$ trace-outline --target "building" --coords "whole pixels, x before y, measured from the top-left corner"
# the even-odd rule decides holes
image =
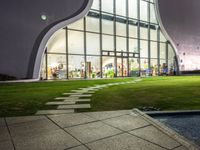
[[[188,34],[190,38],[195,37],[196,43],[199,38],[189,31],[187,33],[181,32],[192,23],[186,24],[185,28],[177,27],[184,20],[189,18],[187,15],[182,19],[177,19],[179,15],[191,7],[198,8],[193,6],[198,0],[192,0],[191,4],[186,0],[182,4],[178,5],[178,0],[169,1],[163,0],[71,0],[60,0],[60,3],[47,1],[48,0],[28,2],[22,1],[20,3],[3,0],[0,6],[1,19],[4,23],[0,29],[1,39],[0,43],[1,47],[0,54],[0,74],[3,74],[16,77],[19,79],[73,79],[82,78],[105,78],[135,76],[154,76],[166,74],[172,75],[177,74],[182,71],[190,71],[199,70],[198,65],[197,58],[199,46],[195,45],[193,40],[185,41],[181,40],[180,32],[184,36]],[[180,12],[175,13],[176,6],[182,8]],[[195,10],[191,13],[189,13],[191,17],[195,16]],[[167,15],[169,8],[172,10]],[[197,51],[195,54],[194,50],[194,46]],[[11,9],[10,7],[11,2],[13,4]]]

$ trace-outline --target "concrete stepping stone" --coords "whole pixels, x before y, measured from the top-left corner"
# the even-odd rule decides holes
[[[67,100],[63,100],[67,102],[69,101],[80,102],[90,102],[92,100],[90,99],[79,99],[69,100],[65,99]]]
[[[76,94],[78,95],[70,95],[69,98],[72,97],[91,97],[93,95],[89,94],[82,94],[84,95],[78,94],[80,95]]]
[[[67,110],[40,110],[35,114],[38,115],[48,115],[61,114],[74,113],[74,110],[73,109],[69,109]]]
[[[75,95],[88,94],[94,94],[96,92],[93,91],[89,91],[91,92],[82,92],[70,93],[63,93],[63,95]]]
[[[75,100],[80,98],[78,97],[59,97],[55,98],[55,100]]]
[[[44,105],[71,105],[76,103],[76,101],[62,101],[60,102],[49,102]]]
[[[89,104],[77,104],[73,105],[59,105],[57,109],[60,109],[58,110],[63,109],[82,109],[91,108],[91,105]]]

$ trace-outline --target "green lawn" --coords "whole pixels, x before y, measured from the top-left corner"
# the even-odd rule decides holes
[[[162,110],[172,110],[195,109],[200,109],[200,77],[196,76],[190,77],[161,77],[143,78],[142,81],[135,84],[128,84],[109,87],[96,92],[92,97],[92,109],[87,111],[119,110],[120,109],[131,109],[137,107],[149,106],[153,106]],[[64,81],[45,82],[31,83],[26,83],[4,84],[0,84],[0,116],[11,116],[28,115],[32,115],[39,109],[45,109],[50,108],[44,105],[47,101],[53,101],[54,97],[59,97],[65,92],[70,92],[70,90],[75,89],[82,87],[92,86],[98,84],[104,84],[112,82],[121,82],[126,81],[133,80],[133,78],[101,80]]]
[[[4,84],[0,84],[0,117],[5,116],[12,116],[29,115],[33,115],[36,111],[40,109],[45,109],[52,108],[54,107],[48,107],[44,105],[45,103],[49,101],[53,101],[55,97],[59,97],[63,95],[61,94],[65,92],[70,92],[70,90],[78,89],[78,88],[96,85],[97,84],[104,84],[114,82],[121,82],[126,81],[133,80],[133,78],[120,78],[116,79],[96,80],[95,80],[63,81],[59,81],[31,83],[18,83]]]
[[[179,110],[200,109],[200,77],[194,76],[186,77],[159,77],[143,78],[142,81],[135,84],[129,84],[118,86],[113,87],[99,91],[92,97],[92,107],[91,111],[112,110],[125,109],[129,109],[141,107],[148,107],[152,106],[158,108],[162,110]]]

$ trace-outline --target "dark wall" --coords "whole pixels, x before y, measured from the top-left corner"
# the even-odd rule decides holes
[[[37,47],[38,43],[44,34],[54,25],[59,22],[70,18],[77,15],[79,13],[87,6],[88,0],[1,0],[0,3],[0,56],[0,74],[5,74],[19,78],[32,78],[33,68],[35,54]],[[46,21],[42,20],[40,16],[44,14],[48,17]]]
[[[174,43],[175,47],[176,47],[179,58],[180,68],[181,71],[194,70],[200,70],[200,11],[200,0],[156,0],[158,1],[159,11],[162,23],[167,33]]]

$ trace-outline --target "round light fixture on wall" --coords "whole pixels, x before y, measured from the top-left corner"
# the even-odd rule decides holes
[[[42,20],[45,21],[47,20],[47,16],[44,14],[42,14],[41,17]]]

